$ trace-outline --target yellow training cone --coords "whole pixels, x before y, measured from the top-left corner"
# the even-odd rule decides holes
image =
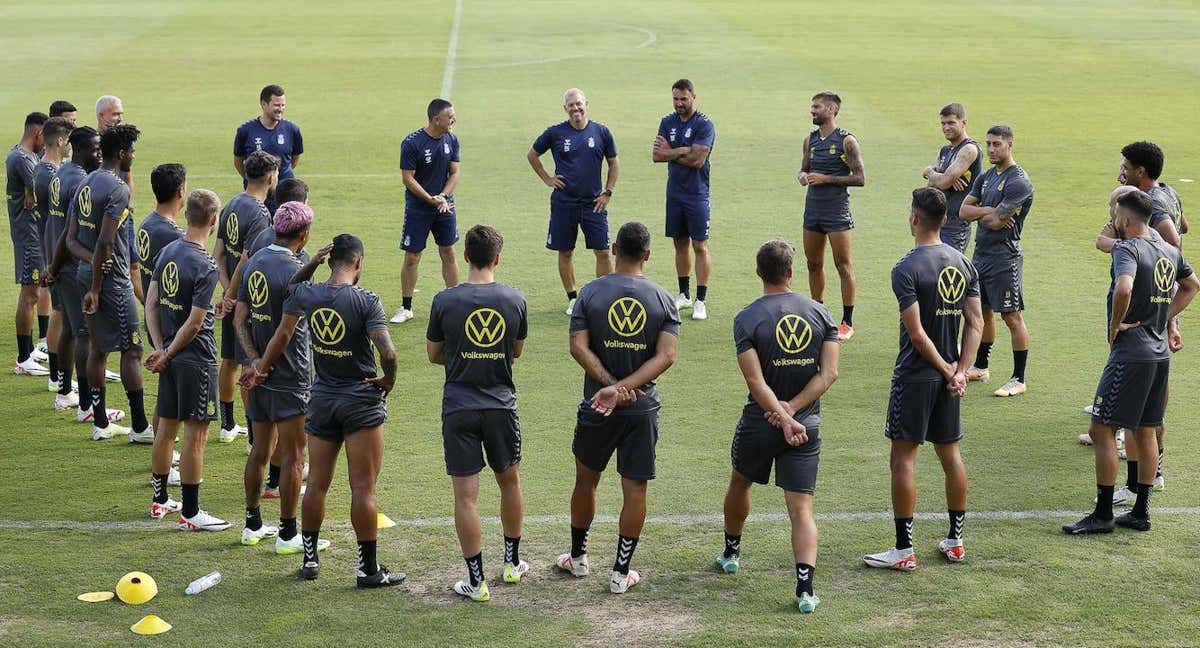
[[[394,527],[398,524],[394,521],[386,515],[381,512],[377,512],[377,528],[381,529]]]
[[[154,579],[144,572],[130,572],[121,578],[116,587],[116,595],[125,603],[131,605],[138,605],[148,602],[157,594],[158,590]]]
[[[144,617],[130,628],[132,632],[142,635],[154,635],[163,633],[172,629],[171,625],[155,615],[151,614]]]
[[[77,596],[78,600],[91,603],[108,601],[114,598],[114,593],[110,591],[103,591],[99,592],[90,592],[81,594]]]

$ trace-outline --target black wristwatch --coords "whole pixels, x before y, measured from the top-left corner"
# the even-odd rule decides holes
[[[608,197],[612,197],[613,193],[613,189],[605,189],[601,194]]]

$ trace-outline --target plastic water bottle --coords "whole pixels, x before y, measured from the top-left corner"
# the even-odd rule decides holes
[[[204,591],[218,584],[223,577],[219,571],[214,572],[195,580],[190,583],[185,590],[185,595],[191,596]]]

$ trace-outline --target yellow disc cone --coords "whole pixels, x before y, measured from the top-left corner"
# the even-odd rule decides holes
[[[144,617],[130,628],[132,632],[142,635],[154,635],[163,633],[172,629],[171,625],[155,615],[151,614]]]
[[[77,596],[78,600],[91,603],[108,601],[114,598],[114,593],[110,591],[103,591],[99,592],[90,592],[81,594]]]
[[[381,529],[394,527],[398,524],[394,521],[386,515],[381,512],[377,512],[377,528]]]
[[[139,605],[147,602],[156,596],[158,590],[154,579],[144,572],[130,572],[121,578],[115,588],[117,596],[125,603],[131,605]]]

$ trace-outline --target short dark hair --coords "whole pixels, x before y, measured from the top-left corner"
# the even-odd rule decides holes
[[[772,239],[761,245],[756,254],[756,271],[758,275],[765,283],[777,285],[783,283],[792,267],[795,255],[795,247],[783,239]]]
[[[39,112],[31,112],[26,117],[24,123],[24,127],[28,129],[33,126],[42,126],[49,118],[45,113]]]
[[[918,217],[919,221],[928,227],[936,229],[941,227],[946,215],[947,205],[945,194],[938,188],[925,186],[913,190],[911,206],[912,210]]]
[[[694,86],[690,80],[685,78],[681,78],[672,85],[672,90],[680,90],[689,92],[693,94],[695,93]]]
[[[1161,175],[1164,163],[1164,155],[1162,149],[1154,143],[1147,141],[1138,141],[1127,145],[1121,149],[1121,154],[1132,166],[1144,168],[1150,178],[1156,180]]]
[[[68,140],[74,150],[83,146],[86,141],[99,135],[97,130],[89,126],[78,126],[71,131]]]
[[[48,141],[69,135],[72,130],[72,127],[68,119],[61,117],[51,117],[43,124],[42,129],[44,139]]]
[[[211,223],[213,218],[221,208],[219,197],[213,191],[205,189],[196,189],[188,195],[185,208],[186,219],[189,226],[198,227],[203,227]]]
[[[303,203],[307,202],[309,191],[308,185],[300,179],[294,177],[281,180],[275,190],[275,197],[277,204],[294,201]]]
[[[110,128],[101,135],[101,152],[103,157],[111,159],[121,151],[132,149],[140,134],[139,130],[135,125],[122,123]]]
[[[823,91],[816,94],[812,98],[812,100],[820,100],[832,103],[835,105],[835,114],[840,111],[840,106],[842,101],[839,95],[831,91]]]
[[[333,246],[329,256],[331,264],[352,264],[358,259],[364,256],[364,247],[361,240],[352,234],[344,233],[334,237],[333,242]]]
[[[1117,201],[1117,205],[1132,212],[1140,222],[1148,223],[1151,217],[1152,211],[1152,201],[1150,197],[1147,193],[1140,191],[1131,191],[1120,196]]]
[[[472,267],[482,269],[491,266],[499,255],[503,246],[503,237],[497,229],[487,225],[477,224],[468,230],[465,237],[465,252],[467,260]]]
[[[260,103],[265,103],[270,101],[275,96],[284,96],[285,92],[282,86],[275,84],[271,84],[264,87],[260,92]]]
[[[427,116],[429,120],[431,120],[453,105],[451,102],[442,98],[434,98],[429,104],[427,110]]]
[[[987,130],[987,135],[992,135],[1000,137],[1010,143],[1013,141],[1013,130],[1009,125],[999,124],[993,126]]]
[[[615,244],[618,256],[627,260],[641,260],[650,249],[650,233],[646,226],[638,222],[630,221],[620,227],[616,236]]]
[[[950,116],[954,116],[960,119],[966,119],[966,112],[964,106],[958,102],[953,102],[946,105],[941,108],[939,115],[943,117]]]
[[[246,176],[250,180],[260,180],[266,177],[273,171],[277,170],[280,165],[279,159],[273,155],[262,150],[257,150],[250,153],[243,161],[243,166]]]
[[[174,199],[180,189],[186,182],[186,167],[180,163],[165,163],[154,168],[150,175],[151,184],[157,203],[165,203]]]
[[[49,107],[49,113],[50,117],[57,117],[61,116],[65,113],[72,112],[77,112],[77,108],[71,102],[64,100],[56,100]]]

